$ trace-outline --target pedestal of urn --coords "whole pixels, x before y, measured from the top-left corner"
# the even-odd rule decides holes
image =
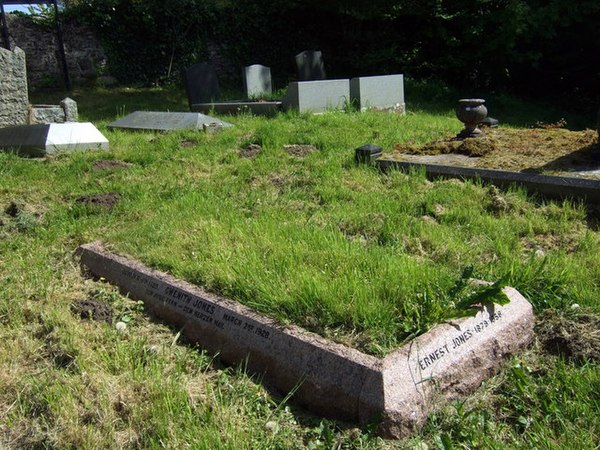
[[[482,136],[484,133],[478,128],[478,124],[487,116],[487,108],[483,105],[486,101],[483,99],[459,99],[456,111],[456,115],[459,120],[464,123],[465,127],[457,136],[460,139],[476,137]]]

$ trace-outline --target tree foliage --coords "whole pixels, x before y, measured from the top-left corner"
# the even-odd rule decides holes
[[[124,81],[160,82],[172,76],[175,68],[205,58],[207,42],[216,42],[228,61],[235,67],[258,62],[272,67],[273,73],[286,80],[294,76],[293,56],[304,49],[319,49],[323,51],[328,72],[332,76],[372,75],[399,72],[416,77],[436,77],[450,83],[474,88],[505,89],[554,97],[560,94],[598,100],[598,86],[600,74],[600,35],[597,31],[600,21],[600,3],[595,0],[452,0],[327,0],[273,0],[269,2],[258,0],[71,0],[67,7],[96,27],[109,46],[112,72]]]

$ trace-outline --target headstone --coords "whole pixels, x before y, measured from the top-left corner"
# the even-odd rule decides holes
[[[204,129],[204,125],[216,124],[222,127],[229,127],[233,126],[232,124],[213,117],[194,112],[166,112],[144,111],[136,111],[128,115],[109,124],[108,128],[119,128],[133,130],[144,130],[167,131],[182,129]]]
[[[255,65],[246,66],[243,71],[244,88],[246,93],[246,98],[258,98],[265,95],[270,96],[272,92],[272,85],[271,72],[270,68],[259,64],[253,64]]]
[[[503,289],[511,302],[503,306],[491,304],[478,308],[477,316],[451,320],[437,326],[381,359],[331,341],[292,325],[285,326],[229,299],[215,295],[164,273],[150,269],[137,262],[106,251],[97,242],[79,247],[76,253],[85,272],[117,285],[123,293],[134,299],[142,300],[147,311],[175,326],[192,342],[199,342],[208,351],[219,354],[222,361],[231,364],[243,362],[249,371],[259,373],[267,382],[285,392],[294,391],[294,400],[320,414],[363,424],[379,421],[379,433],[387,437],[400,438],[405,437],[423,424],[428,414],[446,401],[455,399],[473,391],[513,354],[529,344],[533,336],[533,314],[531,305],[514,288]]]
[[[22,155],[37,157],[54,154],[66,151],[99,149],[109,150],[109,142],[92,123],[69,122],[71,123],[53,124],[24,125],[0,128],[0,149],[13,150]]]
[[[76,101],[68,97],[66,97],[60,102],[60,106],[63,108],[65,116],[65,122],[78,122],[78,110]]]
[[[350,98],[349,79],[341,79],[339,80],[327,80],[315,81],[293,82],[289,84],[286,96],[283,100],[283,105],[284,109],[295,109],[301,112],[323,112],[332,109],[339,109],[344,107]]]
[[[352,78],[350,81],[350,91],[351,101],[361,110],[371,109],[382,110],[389,110],[402,113],[405,111],[403,75],[399,74],[395,75],[391,75],[364,77]]]
[[[211,65],[202,61],[190,67],[184,71],[184,81],[188,98],[189,105],[197,103],[204,103],[214,101],[219,99],[220,95],[218,78],[215,68]]]
[[[0,127],[27,124],[29,111],[28,90],[26,70],[25,52],[19,48],[16,48],[12,51],[0,47]]]
[[[297,68],[298,80],[301,81],[326,80],[326,75],[324,63],[321,51],[303,51],[295,56],[295,59]]]

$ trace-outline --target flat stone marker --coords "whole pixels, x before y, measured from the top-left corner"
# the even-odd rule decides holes
[[[402,113],[405,113],[404,87],[402,74],[392,75],[351,78],[350,83],[350,94],[352,102],[357,105],[360,110],[372,109],[381,110],[389,110]]]
[[[295,56],[295,60],[297,68],[298,80],[301,81],[325,80],[327,78],[323,58],[321,51],[308,50],[300,53]]]
[[[204,103],[218,100],[220,96],[219,84],[217,74],[215,68],[211,65],[205,62],[201,62],[187,68],[184,72],[184,82],[188,98],[189,105],[197,103]]]
[[[283,102],[283,109],[295,109],[301,112],[311,112],[315,113],[324,112],[331,109],[342,109],[350,99],[349,79],[340,79],[338,80],[329,80],[313,81],[293,82],[289,84],[287,92]]]
[[[244,88],[246,93],[246,98],[259,98],[266,95],[269,96],[272,94],[272,81],[270,68],[259,64],[253,64],[255,65],[246,66],[243,71]]]
[[[0,128],[0,149],[9,150],[14,150],[18,153],[28,156],[39,157],[67,151],[104,149],[109,150],[109,142],[92,123],[86,122],[82,123],[74,122],[69,123],[51,124],[25,125]]]
[[[136,111],[128,115],[109,124],[107,128],[117,128],[133,130],[144,130],[169,131],[183,129],[204,129],[205,124],[206,126],[216,124],[222,127],[232,127],[232,124],[213,117],[195,112],[166,112],[144,111]]]
[[[482,307],[475,317],[455,320],[437,326],[382,359],[367,355],[294,326],[285,326],[233,301],[213,294],[161,272],[150,269],[137,262],[104,250],[98,242],[79,246],[76,253],[85,272],[109,280],[132,298],[142,300],[149,312],[180,328],[190,340],[199,343],[210,352],[218,353],[222,360],[231,364],[245,363],[249,371],[262,374],[265,379],[286,393],[297,387],[293,400],[323,415],[365,424],[379,420],[379,433],[387,437],[401,438],[407,436],[425,422],[427,415],[446,400],[454,399],[476,389],[481,382],[493,374],[507,357],[528,345],[533,335],[533,315],[531,305],[513,288],[504,288],[511,302],[503,306],[493,305]]]

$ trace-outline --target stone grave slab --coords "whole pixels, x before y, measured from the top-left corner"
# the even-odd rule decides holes
[[[272,80],[270,68],[259,64],[253,64],[255,65],[246,66],[243,71],[244,89],[246,93],[246,98],[258,98],[265,95],[269,96],[272,92]]]
[[[513,288],[504,288],[510,302],[504,306],[490,305],[480,307],[476,316],[442,323],[383,358],[374,357],[331,341],[292,325],[283,325],[229,299],[212,294],[164,273],[150,269],[135,261],[106,251],[99,242],[78,247],[76,254],[85,273],[104,278],[119,287],[123,293],[142,301],[149,312],[177,327],[192,341],[201,343],[204,348],[219,355],[224,362],[232,364],[244,363],[249,371],[260,374],[267,381],[284,392],[297,388],[293,400],[317,413],[363,424],[378,420],[380,435],[396,438],[406,437],[424,423],[428,414],[444,402],[474,391],[481,382],[493,374],[508,357],[529,344],[533,335],[533,314],[531,305]]]
[[[232,124],[213,117],[195,112],[168,112],[146,111],[136,111],[128,115],[109,124],[107,128],[118,128],[132,130],[142,130],[169,131],[183,129],[203,129],[205,125],[209,126],[215,124],[222,127],[232,127]]]
[[[324,112],[331,109],[342,109],[350,99],[350,87],[348,79],[340,79],[336,80],[327,80],[313,81],[293,82],[288,85],[287,93],[283,101],[283,109],[295,109],[301,112],[314,112],[312,113]]]
[[[352,78],[350,81],[350,93],[351,101],[358,106],[360,110],[372,109],[381,110],[388,110],[403,113],[405,112],[404,87],[403,78],[402,74],[378,76]]]
[[[0,128],[0,149],[13,150],[20,154],[28,156],[39,157],[68,151],[101,149],[109,150],[109,142],[92,123],[86,122],[82,123],[74,122],[69,123],[28,125],[24,125]]]
[[[321,51],[308,50],[300,53],[295,56],[295,60],[297,68],[298,80],[301,81],[325,80],[327,78],[325,70],[323,57]]]
[[[217,74],[215,68],[211,65],[205,62],[201,62],[191,66],[185,70],[183,74],[186,91],[188,98],[189,105],[197,103],[204,103],[218,100],[220,96],[219,83]]]

